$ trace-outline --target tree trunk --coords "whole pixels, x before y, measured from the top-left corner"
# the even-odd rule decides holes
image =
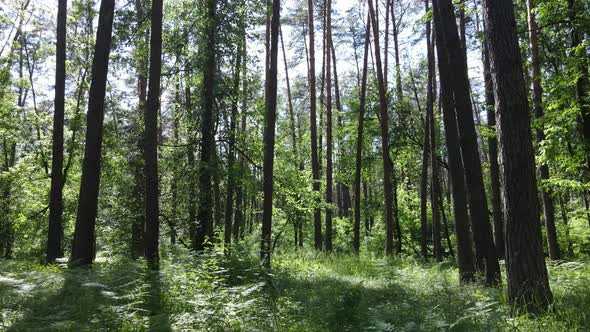
[[[319,164],[318,155],[317,122],[316,117],[316,80],[315,67],[314,16],[313,12],[314,6],[313,0],[308,0],[309,43],[309,74],[310,112],[310,125],[311,147],[312,174],[313,182],[313,189],[319,196],[320,188]],[[318,206],[314,210],[314,241],[316,250],[321,250],[322,246],[321,212]]]
[[[510,304],[516,308],[532,313],[545,309],[552,300],[552,294],[549,287],[547,271],[543,255],[540,225],[538,213],[537,190],[527,94],[519,48],[513,5],[511,0],[484,0],[485,16],[488,27],[488,37],[492,75],[495,93],[497,133],[501,157],[503,162],[502,172],[504,187],[504,208],[506,219],[506,265],[508,278],[508,299]]]
[[[451,82],[453,78],[450,68],[449,58],[445,48],[445,40],[441,25],[440,14],[438,10],[438,0],[433,0],[433,16],[435,24],[436,43],[440,80],[440,90],[442,110],[448,157],[449,173],[451,176],[451,182],[453,201],[453,211],[455,222],[455,231],[457,240],[458,262],[460,281],[465,282],[474,281],[475,275],[475,265],[468,219],[466,189],[463,165],[459,145],[458,131],[453,98],[453,92]]]
[[[538,33],[538,28],[534,11],[535,7],[533,0],[527,0],[527,10],[529,33],[529,41],[531,52],[531,66],[532,92],[533,112],[540,124],[535,127],[537,143],[540,149],[542,143],[545,139],[544,127],[543,123],[544,119],[544,112],[542,102],[541,69],[539,58]],[[550,260],[558,260],[561,258],[559,245],[557,239],[555,220],[555,212],[554,203],[552,197],[552,190],[549,188],[542,188],[541,192],[543,204],[543,213],[546,229],[547,240]],[[549,179],[549,170],[548,166],[545,162],[544,164],[539,165],[540,180],[544,181]]]
[[[500,268],[493,239],[488,210],[477,138],[473,117],[473,110],[470,93],[470,85],[467,70],[467,63],[464,51],[458,34],[453,5],[451,0],[436,0],[438,13],[441,24],[437,29],[443,34],[444,42],[437,44],[448,52],[449,64],[452,68],[457,69],[449,87],[454,95],[456,116],[459,132],[459,139],[467,187],[469,208],[471,215],[472,227],[475,246],[476,260],[476,267],[481,272],[485,272],[486,285],[495,285],[501,282]]]
[[[204,70],[202,79],[203,89],[203,106],[201,118],[201,143],[200,145],[201,157],[199,168],[199,193],[195,235],[192,242],[192,246],[194,250],[202,250],[207,246],[206,243],[213,240],[213,208],[214,204],[213,189],[213,176],[215,172],[216,162],[215,126],[214,111],[214,90],[216,86],[216,41],[217,25],[216,0],[208,0],[204,2],[207,20],[207,24],[203,36],[204,47],[202,51]]]
[[[504,223],[501,203],[501,189],[498,158],[497,143],[497,139],[495,135],[488,138],[488,142],[490,169],[490,182],[491,194],[492,212],[494,227],[494,240],[498,258],[505,258]],[[486,28],[483,46],[484,83],[485,85],[485,101],[486,105],[488,126],[491,128],[496,126],[495,115],[495,106],[493,85],[491,73],[487,35],[487,28]]]
[[[102,0],[101,2],[92,69],[92,79],[89,91],[89,97],[87,119],[86,143],[82,167],[82,175],[79,195],[77,215],[70,261],[70,266],[74,267],[78,266],[91,265],[95,254],[95,227],[97,212],[100,177],[100,169],[104,114],[104,105],[110,48],[115,0]]]
[[[158,136],[158,115],[160,107],[160,89],[161,69],[162,61],[161,57],[162,43],[162,30],[163,0],[152,0],[151,17],[150,55],[149,82],[147,101],[144,115],[145,127],[144,151],[145,165],[145,215],[146,219],[145,238],[145,254],[150,265],[157,266],[159,259],[159,199],[158,176],[158,156],[157,152]]]
[[[242,78],[242,92],[241,96],[242,100],[241,113],[241,126],[240,131],[244,136],[246,132],[246,124],[247,92],[247,84],[248,80],[246,71],[247,67],[247,49],[246,40],[245,25],[243,22],[242,33],[242,69],[243,73]],[[237,185],[236,198],[236,214],[233,226],[233,234],[234,242],[237,243],[240,239],[245,227],[245,218],[246,200],[244,191],[241,184]],[[246,175],[247,168],[245,166],[244,158],[241,153],[239,156],[239,166],[240,174],[242,177]]]
[[[278,56],[278,45],[280,14],[280,0],[272,0],[271,36],[270,49],[270,62],[267,68],[268,92],[265,96],[264,156],[263,175],[263,212],[261,250],[261,262],[264,267],[270,268],[271,260],[271,238],[272,216],[273,203],[272,199],[273,195],[273,173],[276,117],[277,95],[277,78]]]
[[[392,167],[389,156],[389,143],[388,120],[387,99],[384,82],[379,44],[379,29],[374,8],[372,1],[369,1],[369,7],[370,19],[373,30],[375,59],[377,70],[379,96],[380,124],[381,130],[382,152],[384,184],[385,218],[386,231],[385,246],[385,253],[389,256],[393,254],[394,248],[393,238],[394,228],[394,219],[392,205],[394,200],[391,179],[392,181]]]
[[[366,98],[366,89],[368,65],[368,58],[370,38],[370,17],[367,17],[367,23],[365,37],[362,76],[360,84],[360,102],[358,118],[355,167],[355,191],[354,196],[355,204],[354,225],[353,230],[354,234],[353,243],[353,250],[356,255],[358,255],[360,251],[360,234],[361,212],[361,184],[362,162],[362,154],[364,127],[365,108]],[[365,210],[365,229],[368,234],[369,228],[367,214]],[[364,183],[365,200],[366,201],[367,194],[366,181]],[[368,204],[365,201],[365,206]]]
[[[325,224],[326,228],[325,233],[325,248],[327,252],[331,253],[333,248],[332,241],[333,188],[333,166],[332,153],[333,149],[332,116],[332,86],[331,63],[331,40],[332,36],[331,27],[331,0],[326,0],[326,37],[325,41],[326,63],[326,74],[325,78],[326,82],[326,140],[327,147],[326,152],[326,213]]]
[[[48,237],[46,259],[46,263],[54,263],[57,257],[63,255],[62,245],[63,235],[62,215],[63,209],[63,179],[64,125],[65,83],[66,75],[65,67],[66,55],[66,32],[67,10],[67,0],[58,0],[56,59],[56,75],[54,109],[53,136],[50,201],[49,208],[49,218]]]
[[[437,158],[435,116],[434,112],[435,92],[434,86],[436,82],[435,71],[434,44],[434,39],[430,36],[432,35],[431,22],[427,20],[426,25],[427,47],[427,66],[428,70],[427,93],[427,101],[426,110],[429,115],[429,128],[430,160],[432,176],[431,180],[431,191],[432,225],[433,255],[438,263],[442,260],[442,250],[440,230],[441,227],[440,222],[438,204],[438,198],[440,194],[439,174],[439,170]],[[425,0],[426,7],[426,11],[430,10],[428,7],[429,0]]]

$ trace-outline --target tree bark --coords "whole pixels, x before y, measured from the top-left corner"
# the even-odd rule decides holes
[[[100,176],[101,152],[102,146],[105,99],[109,57],[111,43],[113,19],[115,0],[102,0],[101,2],[92,69],[92,79],[89,91],[89,100],[88,104],[86,142],[82,168],[82,172],[75,229],[70,260],[70,266],[90,266],[95,255],[95,226],[97,213]]]
[[[261,263],[265,268],[270,268],[271,262],[271,236],[273,201],[273,176],[275,132],[277,97],[277,78],[278,56],[278,44],[280,17],[280,0],[272,0],[271,36],[270,47],[270,61],[268,69],[267,67],[268,92],[265,96],[265,116],[264,139],[263,191],[263,215],[261,241]]]
[[[488,36],[490,59],[495,96],[497,132],[502,163],[504,206],[506,225],[506,265],[508,278],[508,299],[510,304],[519,310],[523,309],[532,314],[545,309],[552,300],[552,294],[549,287],[547,270],[543,254],[540,226],[538,213],[537,190],[527,94],[520,55],[513,5],[511,0],[484,0],[486,22],[488,26]]]
[[[456,116],[459,132],[459,139],[467,187],[469,208],[471,214],[471,218],[476,257],[476,268],[481,272],[485,272],[485,280],[487,285],[495,285],[501,282],[500,268],[493,239],[488,210],[477,138],[473,117],[473,110],[470,93],[470,85],[467,70],[467,60],[458,34],[453,5],[451,0],[436,0],[438,13],[441,24],[437,30],[441,30],[444,42],[437,44],[447,51],[451,68],[456,68],[455,77],[451,82],[452,92],[454,96]]]
[[[490,165],[490,182],[491,194],[492,212],[494,227],[494,240],[498,258],[505,258],[504,223],[502,212],[500,173],[498,158],[497,139],[495,135],[488,138],[488,150]],[[487,35],[487,28],[486,28],[483,46],[484,83],[485,85],[485,101],[486,105],[488,126],[491,128],[496,126],[495,115],[495,105],[493,85],[491,73]]]
[[[373,30],[375,59],[377,70],[379,97],[379,102],[382,151],[384,192],[386,236],[385,241],[385,253],[389,256],[393,254],[394,248],[393,238],[394,228],[394,219],[392,205],[394,199],[392,185],[392,167],[389,156],[389,143],[388,120],[387,99],[383,77],[381,58],[379,43],[379,28],[374,7],[372,1],[369,1],[369,7],[370,19]]]
[[[309,43],[309,74],[310,112],[310,126],[311,148],[312,173],[313,183],[313,189],[319,196],[320,188],[319,164],[318,155],[317,122],[316,115],[316,81],[315,64],[314,19],[314,0],[308,0]],[[321,212],[318,206],[314,210],[314,241],[316,250],[321,250],[322,246]]]
[[[214,204],[213,189],[213,177],[216,165],[215,121],[214,116],[214,91],[217,79],[216,74],[216,43],[217,23],[216,0],[208,0],[204,2],[207,21],[203,37],[204,46],[202,51],[204,70],[202,79],[203,87],[203,108],[201,118],[201,143],[200,145],[201,157],[199,168],[199,193],[195,235],[192,242],[192,246],[194,250],[202,250],[207,246],[206,243],[213,240],[213,208]]]
[[[473,246],[469,228],[469,222],[467,208],[466,188],[463,165],[459,143],[458,131],[453,98],[452,81],[453,77],[450,68],[449,56],[446,51],[445,44],[445,40],[441,24],[440,14],[438,10],[438,0],[433,0],[433,16],[435,24],[436,44],[440,81],[440,89],[441,101],[449,167],[449,173],[451,176],[451,182],[453,202],[453,211],[455,222],[455,229],[457,245],[459,274],[460,282],[469,282],[474,281],[475,275],[475,264],[472,246]]]
[[[63,209],[63,170],[64,148],[64,119],[65,89],[66,71],[65,67],[66,57],[66,32],[67,10],[67,0],[58,0],[56,59],[56,75],[54,109],[52,159],[50,196],[48,237],[46,257],[46,263],[54,263],[57,257],[63,255],[62,245],[63,235],[62,215]]]
[[[367,23],[365,37],[362,76],[360,84],[360,102],[358,118],[357,135],[356,149],[355,170],[355,190],[354,197],[355,203],[354,220],[353,233],[354,231],[353,246],[353,250],[356,255],[358,255],[360,251],[360,234],[361,212],[361,184],[362,162],[362,154],[364,127],[364,123],[366,99],[366,89],[368,65],[368,58],[370,38],[370,17],[367,17]],[[365,229],[368,234],[369,229],[368,219],[365,217]],[[367,196],[366,191],[366,180],[364,183],[365,201]]]
[[[332,153],[333,149],[332,116],[332,86],[331,63],[331,40],[332,36],[331,27],[331,0],[325,0],[326,4],[326,38],[325,42],[326,62],[326,139],[326,199],[325,224],[326,228],[325,233],[325,248],[327,252],[331,253],[333,248],[332,239],[333,190],[333,166]]]

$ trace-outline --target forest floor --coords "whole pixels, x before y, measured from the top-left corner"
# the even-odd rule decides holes
[[[458,285],[456,268],[450,263],[424,264],[409,258],[390,259],[317,254],[310,251],[274,255],[272,273],[264,272],[259,268],[254,256],[235,254],[229,259],[218,253],[195,257],[180,249],[166,250],[162,258],[160,272],[148,272],[143,261],[136,262],[114,256],[99,255],[92,270],[69,270],[63,267],[41,265],[33,262],[0,260],[0,330],[18,331],[316,331],[590,331],[590,261],[550,263],[551,285],[555,299],[554,310],[540,317],[511,317],[504,290],[486,288],[478,285],[462,286]]]

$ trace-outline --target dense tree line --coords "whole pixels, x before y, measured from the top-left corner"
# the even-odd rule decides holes
[[[590,168],[590,75],[588,66],[590,23],[588,3],[577,0],[527,1],[493,0],[360,1],[341,13],[338,1],[296,1],[281,5],[279,0],[134,1],[127,5],[101,0],[99,8],[89,0],[58,1],[56,21],[52,9],[31,0],[11,0],[10,10],[1,12],[0,89],[0,254],[5,258],[34,255],[52,264],[67,256],[70,267],[89,266],[100,252],[117,252],[136,258],[143,256],[157,270],[161,250],[180,245],[199,253],[222,247],[225,254],[259,245],[261,265],[270,269],[272,252],[309,246],[321,251],[415,256],[426,261],[456,260],[461,283],[481,282],[492,287],[507,283],[509,304],[533,312],[545,309],[553,302],[545,259],[558,260],[589,254],[590,210],[588,187]],[[500,261],[505,260],[506,276],[502,276]]]

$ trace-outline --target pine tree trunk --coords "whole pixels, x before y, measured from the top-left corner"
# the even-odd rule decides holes
[[[333,187],[333,161],[332,157],[333,152],[332,113],[332,89],[331,60],[331,40],[332,36],[331,27],[331,0],[326,0],[326,38],[325,42],[326,62],[326,74],[325,78],[326,82],[326,142],[326,205],[327,205],[325,213],[326,214],[325,223],[326,228],[325,233],[325,248],[327,252],[331,253],[333,248],[332,241]]]
[[[66,32],[67,10],[67,0],[58,0],[56,59],[56,78],[55,89],[52,156],[51,181],[49,212],[48,240],[47,244],[46,263],[54,263],[57,258],[63,254],[62,248],[63,232],[62,218],[63,206],[63,179],[64,127],[65,89],[66,71],[65,67],[66,55]]]
[[[394,219],[392,205],[394,201],[392,183],[392,166],[389,155],[389,143],[388,120],[387,99],[383,77],[381,58],[379,43],[379,28],[374,7],[372,1],[369,1],[369,11],[371,18],[370,20],[373,32],[374,41],[375,59],[377,70],[379,97],[379,102],[382,151],[384,185],[385,217],[386,232],[385,243],[385,253],[389,256],[393,254],[394,248],[393,238],[394,228]]]
[[[486,284],[491,285],[499,284],[501,280],[499,264],[494,243],[488,210],[477,138],[473,117],[473,109],[471,101],[469,79],[467,73],[467,59],[457,31],[457,27],[453,7],[451,0],[436,0],[439,18],[441,23],[437,28],[444,35],[444,43],[438,43],[448,54],[450,68],[455,68],[454,77],[448,87],[452,89],[454,98],[459,137],[467,187],[469,208],[471,215],[472,228],[475,247],[477,269],[481,272],[485,272]]]
[[[318,150],[317,126],[316,111],[316,77],[315,68],[314,15],[314,0],[308,0],[309,43],[309,74],[310,112],[310,126],[311,148],[312,173],[313,183],[313,189],[318,195],[320,191],[320,183]],[[317,206],[314,210],[314,241],[316,250],[322,250],[321,212]]]
[[[500,153],[503,163],[502,172],[503,180],[504,208],[506,219],[506,264],[508,280],[508,299],[510,304],[519,310],[523,309],[530,313],[534,313],[547,307],[552,301],[552,294],[549,287],[547,271],[543,255],[541,233],[538,213],[537,190],[527,94],[520,55],[513,5],[511,0],[484,0],[485,16],[488,27],[488,37],[492,75],[495,95],[497,132]]]
[[[504,223],[501,203],[501,195],[500,172],[498,160],[498,156],[497,139],[495,135],[488,138],[488,149],[490,166],[490,182],[491,194],[492,212],[494,227],[494,240],[498,258],[505,258]],[[495,106],[493,85],[491,73],[487,35],[487,27],[486,29],[486,37],[484,37],[483,48],[484,81],[485,87],[485,100],[487,111],[487,119],[489,127],[495,127],[496,123],[495,118]]]
[[[444,127],[448,157],[449,173],[451,176],[451,182],[453,202],[453,211],[455,222],[455,230],[457,242],[459,276],[461,282],[467,282],[474,281],[475,275],[475,264],[473,252],[473,244],[471,238],[467,208],[467,204],[466,189],[463,165],[459,143],[458,131],[453,98],[453,93],[451,81],[453,79],[450,66],[449,57],[446,51],[446,41],[442,29],[440,15],[438,8],[438,0],[433,0],[433,16],[435,24],[436,44],[440,81],[440,90]]]
[[[201,157],[199,168],[199,192],[195,234],[192,243],[193,250],[202,250],[206,247],[206,243],[213,240],[213,220],[214,194],[213,177],[216,165],[216,157],[214,103],[214,90],[216,86],[216,43],[217,23],[216,0],[208,0],[204,2],[206,12],[207,25],[203,34],[203,40],[204,46],[202,51],[204,70],[202,79],[203,107],[201,117],[201,141],[200,145]]]
[[[148,261],[153,267],[157,267],[159,259],[159,199],[158,176],[158,156],[157,152],[158,136],[158,115],[160,107],[160,93],[162,36],[163,0],[152,0],[151,16],[150,61],[147,102],[144,115],[145,127],[144,151],[145,165],[145,215],[146,219],[145,236],[145,254]]]
[[[353,250],[356,255],[358,255],[360,251],[360,234],[361,212],[361,185],[362,163],[362,154],[364,127],[365,108],[366,98],[366,89],[368,65],[368,58],[370,38],[370,17],[367,17],[367,23],[365,37],[362,76],[360,84],[360,102],[358,118],[355,167],[355,191],[354,196],[355,204],[354,225],[353,230],[354,234],[353,243]],[[367,214],[365,208],[365,230],[368,234],[369,228]],[[365,195],[365,207],[367,204],[366,199],[367,195],[366,180],[363,184]]]
[[[75,228],[70,261],[70,266],[74,267],[78,266],[91,265],[95,254],[95,226],[97,213],[100,176],[100,171],[105,100],[109,56],[111,43],[113,19],[115,0],[102,0],[101,2],[92,69],[92,79],[89,91],[89,100],[88,104],[86,140],[83,162],[76,223]]]
[[[270,268],[271,262],[271,233],[272,221],[273,199],[273,176],[275,133],[277,98],[277,78],[278,56],[278,44],[280,17],[280,0],[272,0],[272,9],[269,65],[267,68],[268,92],[265,96],[264,149],[263,180],[263,215],[261,241],[261,262],[264,267]]]

